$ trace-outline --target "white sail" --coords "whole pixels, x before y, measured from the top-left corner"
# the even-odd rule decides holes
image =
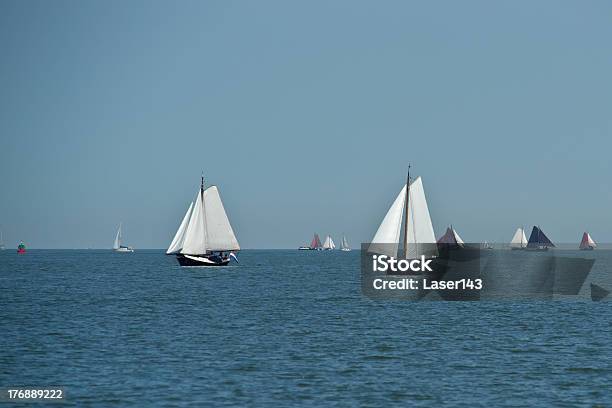
[[[515,248],[525,248],[527,245],[527,241],[523,228],[518,227],[510,243],[510,247]]]
[[[385,254],[389,256],[397,256],[402,220],[402,215],[405,204],[406,187],[405,184],[389,209],[373,238],[369,247],[368,251],[374,253]]]
[[[429,256],[433,256],[437,255],[437,251],[436,240],[430,215],[428,208],[421,177],[417,177],[410,185],[409,193],[408,212],[408,231],[406,231],[408,248],[407,258],[411,259],[419,257],[422,255]]]
[[[342,241],[342,248],[345,249],[349,248],[349,246],[347,240],[345,236],[343,236]]]
[[[121,245],[121,239],[122,241],[121,233],[122,225],[121,222],[117,231],[113,246],[113,249],[119,249],[119,248]]]
[[[194,255],[206,254],[206,246],[207,236],[205,222],[204,209],[201,192],[198,190],[191,216],[186,230],[184,236],[182,248],[180,252],[183,254]]]
[[[191,202],[189,207],[170,245],[167,250],[166,254],[170,254],[177,253],[182,249],[185,233],[190,219],[193,206],[193,202]]]
[[[240,247],[229,221],[219,194],[219,192],[216,186],[211,186],[205,190],[204,195],[205,221],[207,239],[206,242],[206,249],[212,251],[217,251],[240,250]]]
[[[452,229],[454,236],[455,240],[459,245],[463,245],[465,243],[454,228]]]
[[[593,247],[594,249],[597,246],[595,242],[590,235],[590,234],[587,233],[588,242],[589,246]]]
[[[323,249],[333,249],[335,246],[331,237],[331,236],[327,235],[325,240],[323,244]]]

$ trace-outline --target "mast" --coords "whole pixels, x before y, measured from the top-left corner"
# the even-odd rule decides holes
[[[202,207],[202,214],[204,229],[203,233],[205,237],[205,241],[207,245],[207,235],[206,214],[205,210],[204,193],[204,177],[203,172],[202,170],[201,179],[201,186],[200,191]],[[206,244],[205,246],[204,251],[204,255],[207,251],[206,248]]]
[[[406,189],[405,206],[404,213],[405,211],[404,226],[404,237],[403,242],[404,258],[407,259],[408,253],[407,239],[408,229],[408,220],[409,212],[408,214],[409,206],[409,200],[410,178],[410,169],[412,165],[408,164],[408,169],[406,183]]]

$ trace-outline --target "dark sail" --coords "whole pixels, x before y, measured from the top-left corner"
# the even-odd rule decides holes
[[[444,235],[440,237],[437,241],[438,244],[448,244],[457,245],[459,244],[456,239],[455,235],[453,231],[450,227],[447,227],[447,229]]]
[[[556,247],[538,226],[534,226],[531,233],[530,237],[528,241],[527,248],[546,247]]]

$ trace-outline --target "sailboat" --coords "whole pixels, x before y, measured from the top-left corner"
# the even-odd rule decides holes
[[[341,251],[345,251],[346,252],[351,251],[351,249],[348,244],[346,237],[346,236],[343,235],[341,245]]]
[[[301,250],[320,250],[322,249],[322,245],[319,237],[317,233],[314,233],[313,239],[312,240],[310,244],[310,246],[302,246],[297,249]]]
[[[22,254],[26,253],[26,247],[23,241],[21,241],[17,248],[17,252],[18,254]]]
[[[368,252],[382,254],[395,257],[399,256],[405,259],[414,259],[421,256],[434,257],[438,255],[435,236],[428,208],[421,177],[411,180],[409,171],[409,167],[406,183],[402,188],[392,204],[375,234],[368,248]],[[399,249],[402,226],[404,231],[401,250]]]
[[[179,264],[183,266],[224,266],[229,264],[231,258],[237,259],[234,252],[241,250],[226,213],[217,187],[213,185],[205,189],[203,175],[200,188],[194,201],[190,205],[166,253],[170,255],[175,255]]]
[[[588,232],[584,232],[583,235],[579,248],[581,250],[591,250],[595,249],[597,245]]]
[[[134,252],[134,249],[131,247],[122,245],[122,223],[120,223],[117,232],[113,246],[113,249],[115,252],[128,253]]]
[[[464,242],[452,225],[447,228],[445,234],[438,239],[437,242],[439,244],[447,245],[458,247],[464,247]]]
[[[335,244],[331,236],[327,235],[327,236],[323,245],[323,249],[326,250],[332,250],[336,248]]]
[[[510,243],[510,248],[513,250],[522,250],[526,248],[527,244],[527,239],[525,235],[524,229],[522,227],[518,227]]]
[[[547,250],[550,248],[555,246],[539,227],[540,226],[534,226],[527,244],[526,249],[530,250],[543,251]]]
[[[3,234],[1,230],[0,231],[0,251],[5,250],[5,247],[3,239]]]

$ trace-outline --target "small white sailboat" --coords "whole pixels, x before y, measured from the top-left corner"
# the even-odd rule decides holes
[[[583,235],[579,248],[581,250],[594,250],[597,246],[597,245],[588,232],[584,232]]]
[[[122,245],[122,223],[120,223],[115,239],[113,247],[114,252],[130,253],[135,251],[132,247]]]
[[[400,191],[384,218],[370,244],[368,252],[383,254],[390,256],[397,257],[399,248],[402,225],[404,230],[403,239],[403,244],[399,255],[405,259],[413,259],[423,256],[429,258],[438,256],[435,236],[428,208],[421,177],[411,181],[410,175],[408,170],[407,181]]]
[[[5,249],[5,245],[3,239],[3,234],[1,230],[0,231],[0,251],[6,250]]]
[[[341,251],[345,251],[346,252],[351,251],[351,249],[348,244],[346,237],[346,236],[343,235],[341,245]]]
[[[522,250],[526,248],[528,242],[523,227],[518,227],[510,243],[510,248],[513,250]]]
[[[224,266],[229,264],[231,258],[237,259],[234,252],[241,250],[226,213],[217,186],[211,186],[204,190],[204,180],[202,176],[200,188],[194,201],[190,205],[166,253],[170,255],[175,255],[180,266]]]
[[[332,250],[336,248],[335,244],[332,238],[328,235],[325,240],[323,244],[323,249],[326,250]]]

